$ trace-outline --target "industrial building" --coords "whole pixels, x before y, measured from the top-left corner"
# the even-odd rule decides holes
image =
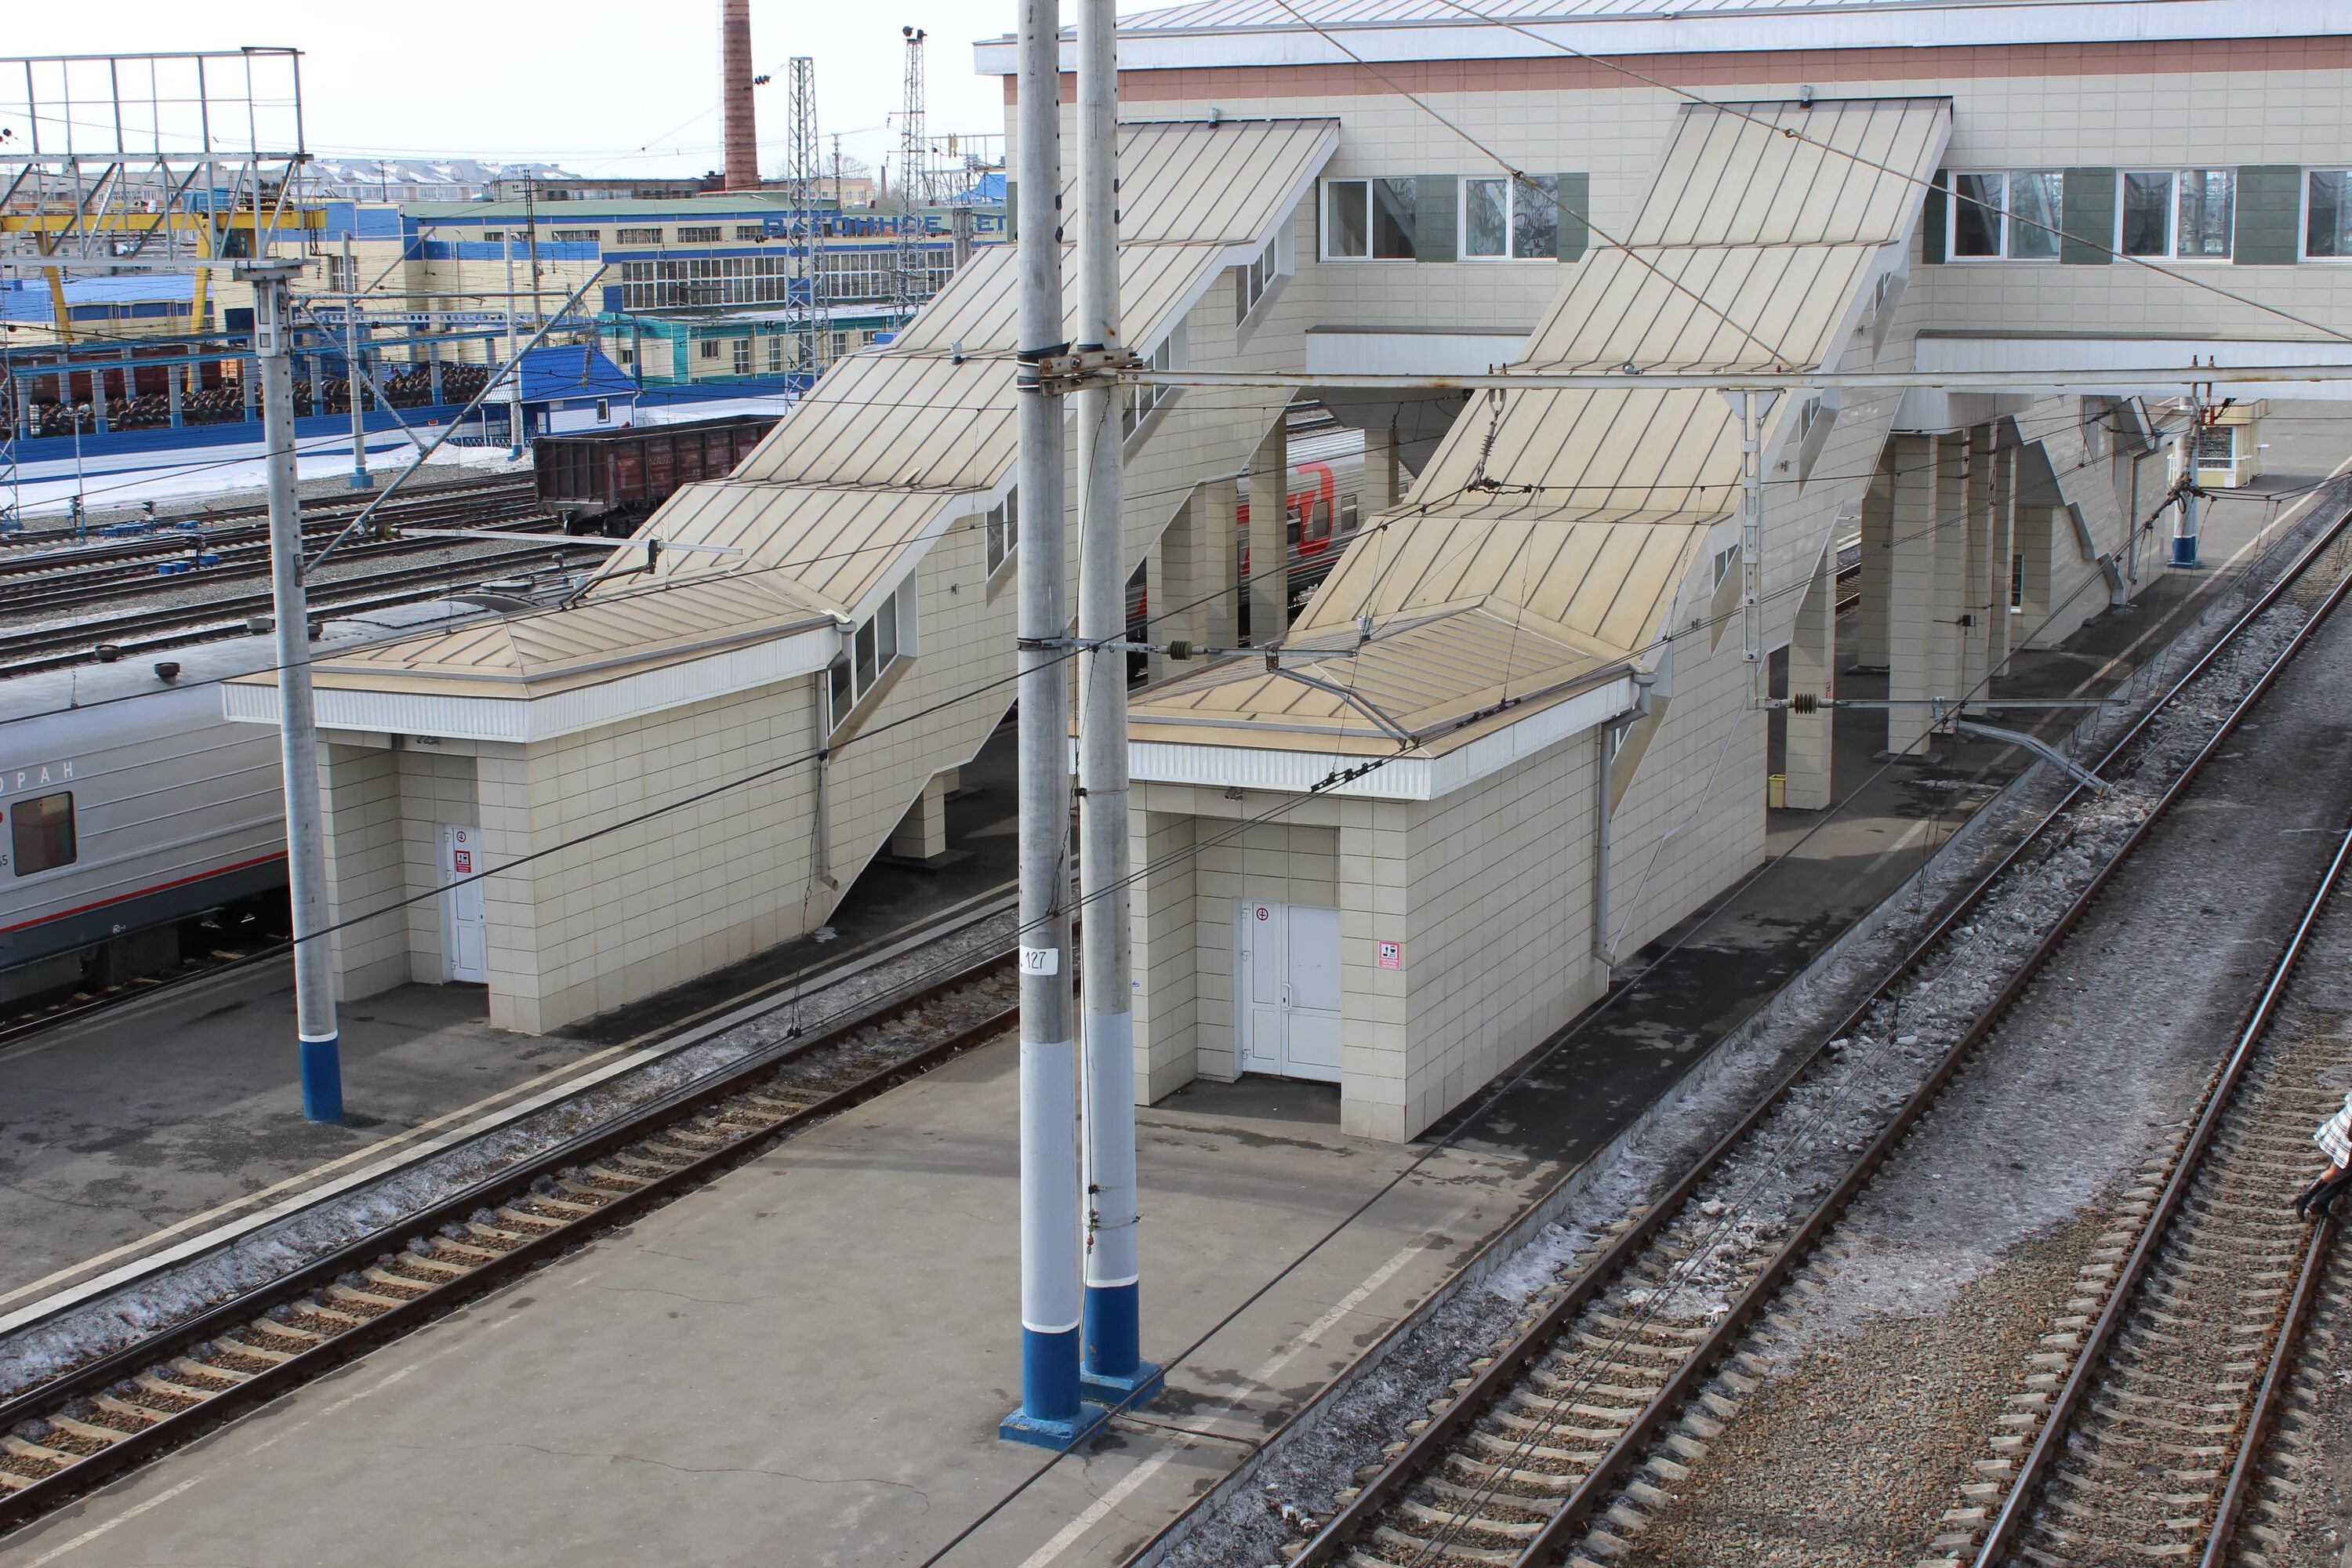
[[[1931,751],[1939,715],[1982,690],[2013,648],[2055,643],[2164,572],[2181,366],[2340,363],[2352,235],[2345,46],[2314,8],[2217,1],[1835,7],[1837,47],[1821,45],[1823,7],[1764,1],[1677,16],[1570,5],[1496,22],[1444,4],[1216,0],[1120,24],[1124,341],[1161,369],[1438,375],[1510,366],[1632,372],[1622,391],[1379,392],[1333,384],[1321,400],[1368,434],[1368,525],[1292,627],[1278,567],[1244,578],[1234,521],[1242,475],[1278,474],[1286,387],[1136,387],[1129,396],[1127,540],[1169,637],[1280,651],[1160,669],[1134,709],[1138,1092],[1256,1070],[1337,1080],[1348,1131],[1410,1139],[1592,999],[1622,961],[1756,866],[1772,792],[1801,810],[1828,805],[1831,724],[1884,724],[1890,755]],[[845,359],[730,479],[689,486],[640,531],[670,545],[649,575],[633,552],[570,608],[319,664],[336,901],[352,912],[434,889],[459,828],[497,875],[478,918],[427,900],[336,934],[347,995],[415,980],[485,980],[494,1022],[540,1031],[674,984],[814,925],[879,849],[936,850],[940,796],[1006,708],[1012,658],[1012,255],[983,246],[898,340]],[[1742,410],[1711,389],[1643,387],[1643,374],[1875,368],[2013,374],[2014,391],[1822,393]],[[1886,671],[1890,710],[1768,711],[1768,692],[1834,694],[1835,548],[1861,540],[1861,661]],[[2221,451],[2199,441],[2199,473],[2259,460],[2251,399]],[[2147,370],[2145,387],[2068,393],[2059,369]],[[230,688],[232,716],[273,722],[274,693],[263,679]],[[1250,555],[1280,560],[1280,509],[1251,515]],[[980,68],[1012,80],[1011,41],[981,44]],[[561,842],[692,798],[573,851]]]

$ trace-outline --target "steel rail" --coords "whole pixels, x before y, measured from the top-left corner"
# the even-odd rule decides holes
[[[1975,1559],[1977,1568],[1992,1568],[2012,1551],[2083,1404],[2164,1239],[2179,1213],[2248,1068],[2261,1047],[2313,930],[2338,887],[2352,852],[2352,830],[2347,831],[2226,1061],[2207,1091],[2200,1115],[2098,1317]],[[2259,1451],[2265,1412],[2249,1426],[2203,1560],[2209,1566],[2221,1562]],[[2296,1300],[2307,1306],[2307,1290],[2314,1287],[2327,1223],[2324,1218],[2308,1242]],[[2275,1406],[2290,1336],[2281,1331],[2264,1383],[2263,1404]],[[2349,575],[2329,601],[2339,602],[2352,583]]]
[[[718,1175],[779,1138],[856,1106],[1006,1032],[1017,1015],[1010,1008],[998,1011],[767,1126],[732,1137],[697,1159],[534,1237],[493,1259],[180,1412],[170,1415],[0,1499],[1,1534],[111,1476],[448,1310],[455,1306]],[[0,1432],[110,1387],[164,1359],[244,1326],[272,1307],[293,1300],[482,1208],[528,1196],[538,1180],[615,1152],[773,1078],[779,1069],[844,1045],[862,1030],[1009,968],[1014,956],[1009,948],[968,963],[946,977],[898,993],[815,1037],[736,1066],[561,1143],[299,1268],[0,1403]]]
[[[244,616],[268,608],[268,595],[240,595],[195,605],[136,613],[106,622],[33,630],[8,636],[11,648],[33,647],[34,656],[0,664],[0,679],[96,661],[96,647],[107,644],[110,635],[138,637],[114,645],[122,658],[243,634]],[[549,534],[547,544],[319,583],[310,589],[311,608],[349,613],[432,599],[456,590],[467,580],[573,549],[565,536]],[[147,629],[159,635],[136,637]]]
[[[236,557],[185,574],[163,575],[138,563],[57,574],[60,581],[43,579],[0,587],[0,616],[26,616],[79,605],[137,599],[145,595],[180,592],[267,575],[268,569],[266,541],[227,545]],[[487,543],[524,532],[562,536],[557,521],[536,513],[467,511],[458,521],[492,533]],[[346,549],[352,555],[373,561],[464,544],[438,535],[422,539],[400,538],[356,542]],[[437,520],[428,515],[404,520],[407,526]]]
[[[207,543],[267,538],[267,524],[245,521],[266,517],[266,508],[256,505],[226,509],[192,519],[156,521],[156,531],[128,539],[72,540],[67,529],[44,529],[0,539],[0,577],[184,552],[199,536]],[[509,498],[537,502],[536,486],[527,476],[431,487],[405,498],[406,504],[454,504],[472,500]],[[358,504],[337,498],[303,507],[305,531],[324,530],[345,523]],[[201,534],[177,528],[177,521],[199,521],[204,531]],[[68,535],[52,541],[48,534]]]
[[[2200,1568],[2224,1568],[2234,1541],[2237,1523],[2250,1494],[2271,1426],[2282,1404],[2311,1307],[2317,1297],[2336,1223],[2332,1215],[2322,1215],[2312,1228],[2295,1287],[2287,1306],[2219,1508]]]
[[[1442,1458],[1451,1439],[1476,1421],[1601,1291],[1633,1265],[1706,1179],[1822,1061],[1830,1041],[1848,1037],[1980,904],[1998,882],[2052,830],[2089,790],[2074,782],[2040,820],[1932,924],[1889,973],[1728,1131],[1590,1264],[1541,1317],[1474,1376],[1472,1382],[1320,1528],[1291,1563],[1291,1568],[1308,1568],[1335,1560],[1406,1488]],[[1520,1564],[1542,1564],[1594,1512],[1777,1290],[1818,1237],[2038,971],[2115,871],[2352,585],[2348,574],[2194,758],[1974,1026],[1835,1190],[1657,1396],[1517,1559]],[[2312,564],[2352,528],[2352,511],[2347,511],[2303,550],[2285,570],[2110,747],[2089,771],[2096,775],[2113,765],[2182,694],[2234,647],[2237,637],[2294,589]]]

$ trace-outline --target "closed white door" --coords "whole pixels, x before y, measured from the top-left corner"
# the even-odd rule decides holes
[[[488,983],[487,930],[483,880],[474,879],[480,869],[477,830],[470,826],[442,825],[439,829],[444,965],[445,979],[454,982]]]
[[[1339,917],[1337,910],[1244,900],[1236,905],[1237,1023],[1242,1070],[1335,1081],[1341,1077],[1340,1027]]]

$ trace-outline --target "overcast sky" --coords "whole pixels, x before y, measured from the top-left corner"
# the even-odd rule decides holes
[[[234,7],[164,4],[162,0],[0,0],[8,14],[0,50],[12,55],[234,48],[242,45],[290,45],[302,50],[308,143],[313,153],[360,157],[452,155],[550,160],[585,174],[698,174],[719,165],[717,0],[478,0],[474,4],[333,5],[316,0],[247,0]],[[751,0],[756,66],[775,79],[758,90],[762,173],[778,173],[785,146],[785,59],[799,53],[814,57],[821,134],[841,133],[844,153],[874,162],[895,147],[896,130],[884,124],[901,99],[903,25],[928,30],[928,121],[931,132],[1002,132],[1002,86],[973,75],[971,42],[1010,31],[1015,17],[1012,0]]]

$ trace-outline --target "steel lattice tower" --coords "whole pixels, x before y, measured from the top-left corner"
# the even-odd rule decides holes
[[[824,368],[830,325],[824,304],[826,289],[816,243],[815,209],[821,180],[820,143],[814,91],[814,62],[812,57],[792,57],[789,61],[790,131],[786,171],[791,209],[788,230],[787,322],[793,343],[793,374],[803,387]]]
[[[900,198],[891,310],[902,326],[929,293],[927,250],[918,243],[919,209],[932,201],[925,130],[924,30],[905,26],[906,58],[899,146]]]

